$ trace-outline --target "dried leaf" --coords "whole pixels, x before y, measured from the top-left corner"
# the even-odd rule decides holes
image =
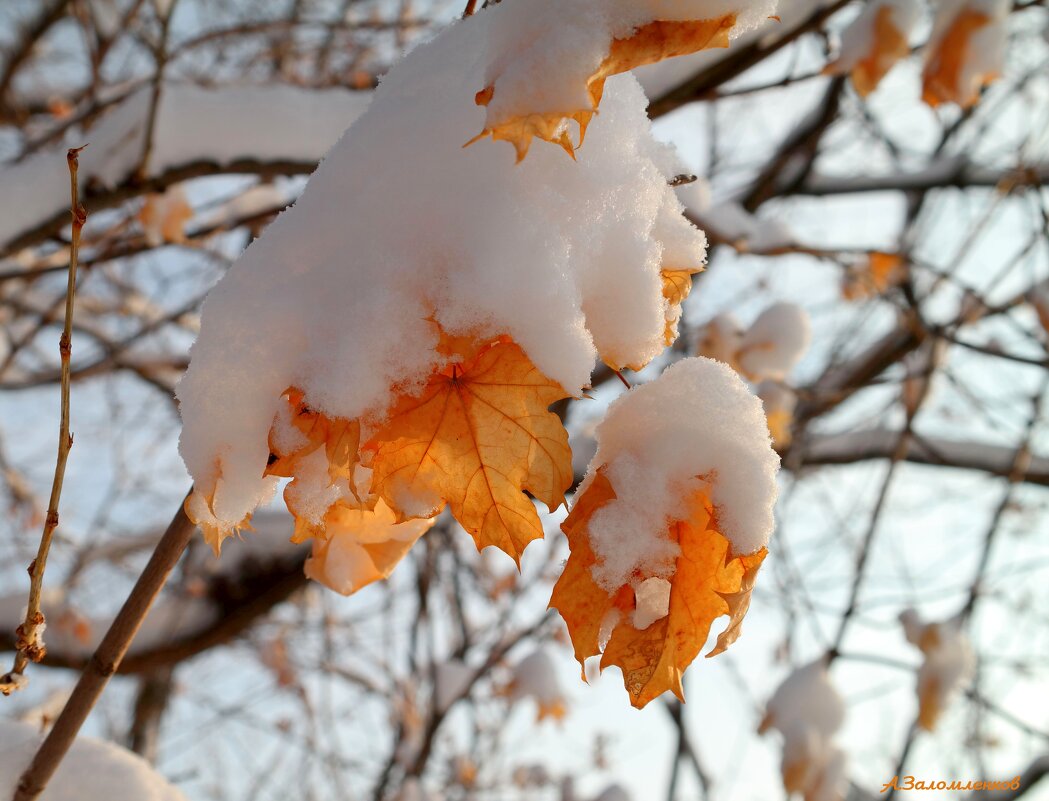
[[[958,13],[943,36],[929,54],[923,73],[923,100],[929,105],[935,107],[943,103],[953,102],[964,108],[974,106],[979,99],[979,90],[994,81],[999,75],[992,73],[970,75],[968,81],[964,81],[967,66],[972,57],[972,41],[975,34],[992,22],[990,16],[967,7]]]
[[[559,418],[548,411],[549,404],[568,396],[561,386],[542,375],[517,344],[504,337],[484,344],[478,351],[435,372],[420,394],[402,396],[391,408],[387,422],[364,447],[371,454],[372,488],[401,518],[429,516],[446,501],[458,522],[474,536],[479,549],[494,544],[517,561],[529,541],[542,537],[542,527],[534,506],[524,492],[529,492],[552,509],[564,502],[564,493],[572,482],[571,457],[566,432]]]
[[[667,535],[681,547],[671,584],[668,614],[642,630],[635,629],[628,616],[635,606],[634,590],[629,583],[610,594],[595,583],[591,569],[597,561],[589,540],[589,522],[594,513],[617,496],[605,473],[600,469],[561,527],[568,537],[571,555],[553,593],[550,606],[558,609],[567,623],[579,662],[602,652],[601,669],[613,664],[621,668],[633,706],[640,708],[669,689],[682,699],[682,674],[703,648],[714,618],[729,614],[729,624],[708,656],[718,654],[739,637],[740,624],[746,612],[756,572],[766,554],[765,549],[744,558],[730,555],[728,540],[717,531],[711,503],[704,492],[697,488],[691,500],[689,519],[670,523]],[[615,619],[607,645],[601,648],[602,626]],[[637,575],[638,583],[649,577]]]
[[[215,479],[212,489],[208,492],[196,487],[187,497],[184,503],[184,511],[190,521],[200,528],[205,541],[210,546],[217,557],[220,553],[223,541],[232,536],[238,536],[241,530],[252,530],[250,523],[251,518],[250,514],[239,522],[231,526],[222,522],[215,513],[215,499],[222,486],[222,467],[220,459],[215,468]]]
[[[467,145],[489,136],[498,141],[508,141],[514,145],[518,163],[524,159],[534,138],[557,144],[574,158],[575,149],[582,145],[588,126],[600,104],[606,78],[641,66],[706,49],[728,47],[730,32],[736,23],[736,14],[728,14],[719,18],[694,21],[654,21],[639,28],[629,37],[613,40],[606,55],[598,69],[585,80],[590,107],[554,113],[524,113],[502,120],[487,119],[485,129]],[[477,93],[475,101],[478,106],[489,106],[496,92],[497,81]],[[574,146],[568,134],[568,121],[574,121],[579,127],[579,142]]]
[[[180,186],[174,186],[162,195],[154,194],[148,196],[138,214],[138,219],[144,230],[147,241],[154,246],[164,243],[180,244],[186,242],[185,225],[193,216],[193,210]]]
[[[313,551],[305,566],[306,576],[343,595],[349,595],[374,582],[388,577],[414,544],[434,523],[434,519],[417,519],[398,523],[394,514],[386,504],[379,500],[373,509],[357,509],[342,505],[333,506],[325,516],[323,524],[313,535]],[[301,534],[295,540],[301,542]]]
[[[882,294],[891,287],[900,283],[906,275],[905,262],[899,254],[874,251],[868,255],[867,263],[848,273],[842,286],[842,295],[844,299],[852,301]]]
[[[668,304],[667,319],[664,338],[666,346],[672,345],[678,336],[678,324],[681,313],[681,305],[691,292],[692,286],[692,275],[700,271],[697,269],[665,269],[661,272],[662,284],[662,293]]]
[[[328,417],[308,406],[301,390],[291,387],[282,395],[287,404],[292,426],[305,438],[305,442],[297,447],[289,448],[283,446],[276,423],[271,430],[269,441],[271,458],[264,474],[283,477],[295,477],[301,465],[301,460],[323,446],[329,465],[328,470],[331,480],[350,479],[359,460],[358,452],[360,444],[360,421]]]
[[[850,69],[850,76],[854,89],[861,97],[865,97],[875,90],[882,79],[898,61],[908,56],[910,51],[906,37],[894,23],[894,8],[890,5],[884,5],[876,11],[873,23],[873,29],[869,51]],[[840,74],[845,71],[839,60],[828,65],[823,72],[829,74]]]

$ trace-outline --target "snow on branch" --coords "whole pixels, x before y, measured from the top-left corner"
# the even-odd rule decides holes
[[[793,194],[820,196],[877,192],[908,191],[919,191],[943,188],[996,187],[1011,188],[1024,185],[1039,186],[1049,181],[1049,162],[1018,167],[998,168],[983,167],[969,163],[966,159],[949,158],[938,161],[921,170],[876,176],[849,176],[813,175],[800,185],[791,189]]]
[[[1010,477],[1016,456],[1015,448],[987,443],[971,441],[956,441],[942,438],[914,437],[908,441],[903,459],[912,463],[981,471],[1002,477]],[[850,464],[861,461],[893,457],[900,440],[900,432],[887,429],[872,429],[831,435],[815,436],[806,441],[802,464],[806,466]],[[1049,487],[1049,456],[1032,456],[1021,480],[1027,483]]]
[[[339,135],[367,107],[371,94],[341,90],[311,90],[288,86],[204,88],[192,85],[170,84],[163,87],[155,114],[154,134],[144,171],[140,171],[151,104],[150,87],[141,87],[105,113],[90,129],[76,132],[74,145],[92,143],[81,159],[80,173],[88,211],[120,202],[147,189],[157,190],[180,180],[223,172],[260,172],[271,166],[271,172],[310,172]],[[0,185],[20,202],[10,205],[0,223],[0,253],[9,253],[36,243],[59,231],[64,221],[66,143],[37,152],[23,160],[0,165]]]

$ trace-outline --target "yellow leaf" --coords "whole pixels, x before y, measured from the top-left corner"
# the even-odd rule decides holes
[[[931,51],[923,71],[923,100],[929,105],[935,107],[943,103],[952,102],[966,108],[973,106],[978,101],[980,89],[994,81],[998,76],[992,73],[972,75],[968,81],[963,81],[968,63],[972,57],[972,40],[975,34],[990,23],[992,19],[987,15],[966,7],[956,16],[944,34]]]
[[[668,614],[640,631],[629,620],[636,603],[631,585],[626,583],[611,594],[596,584],[590,571],[597,561],[589,539],[589,520],[597,510],[617,497],[605,473],[600,469],[561,527],[569,538],[571,555],[553,593],[550,606],[559,610],[568,627],[579,662],[602,652],[601,669],[613,664],[621,668],[633,706],[640,708],[669,689],[683,699],[682,674],[703,648],[714,618],[729,614],[729,624],[708,656],[720,653],[739,637],[741,621],[746,613],[756,572],[766,554],[766,548],[744,557],[731,556],[728,540],[717,531],[711,503],[704,492],[698,488],[691,499],[689,519],[670,523],[667,535],[681,547],[672,578]],[[611,621],[615,620],[608,643],[601,649],[602,628]],[[649,577],[635,576],[639,582]]]
[[[372,510],[333,505],[325,515],[323,527],[314,535],[312,556],[306,561],[305,572],[308,577],[343,595],[349,595],[369,584],[388,577],[414,544],[434,523],[434,519],[420,519],[399,523],[391,509],[379,499]]]
[[[162,195],[155,194],[149,195],[138,214],[138,218],[145,232],[147,240],[154,246],[163,243],[173,243],[180,244],[186,242],[185,225],[193,216],[193,209],[189,204],[181,187],[175,186]]]
[[[667,300],[668,308],[664,340],[667,346],[671,345],[678,337],[678,323],[681,312],[681,305],[691,292],[692,286],[692,275],[700,271],[696,269],[665,269],[661,272],[663,297]]]
[[[724,48],[729,46],[729,34],[736,22],[736,14],[728,14],[718,18],[694,21],[654,21],[638,28],[631,36],[613,40],[606,55],[598,69],[585,80],[590,107],[551,113],[523,113],[500,121],[487,120],[485,129],[466,146],[489,136],[494,140],[507,141],[514,145],[518,163],[526,157],[533,137],[559,145],[574,158],[574,150],[583,144],[587,127],[599,107],[606,78],[645,65],[711,48]],[[494,83],[477,93],[474,100],[478,106],[489,106],[497,88]],[[568,121],[574,121],[579,129],[579,145],[573,145],[568,134]]]
[[[270,459],[264,474],[283,477],[294,477],[303,458],[324,446],[331,480],[351,479],[355,465],[359,462],[360,428],[359,421],[328,417],[310,408],[301,390],[291,387],[282,395],[288,406],[292,425],[305,439],[305,443],[296,448],[282,449],[274,426],[269,437]]]
[[[793,414],[790,410],[782,409],[778,409],[767,413],[767,423],[773,442],[775,448],[780,449],[790,446],[792,439]]]
[[[550,404],[567,396],[563,388],[543,375],[516,344],[504,337],[488,342],[475,353],[451,362],[431,376],[421,393],[400,398],[391,408],[386,422],[364,447],[371,454],[372,492],[382,497],[401,519],[430,516],[446,501],[460,524],[474,536],[479,549],[494,544],[517,561],[527,543],[542,536],[542,526],[527,491],[553,509],[564,502],[564,493],[572,482],[571,457],[566,432],[559,418],[547,410]]]
[[[221,546],[224,540],[232,536],[239,536],[239,532],[244,529],[251,530],[250,522],[251,514],[247,515],[239,522],[231,526],[221,521],[215,513],[215,498],[222,486],[222,461],[217,459],[214,484],[209,492],[195,486],[183,504],[184,511],[190,521],[200,528],[206,543],[211,547],[216,556],[220,556]]]
[[[884,5],[875,12],[870,50],[851,68],[850,77],[854,88],[861,97],[865,97],[875,90],[882,79],[898,61],[908,56],[910,51],[906,38],[893,21],[893,8],[889,5]],[[844,70],[840,62],[832,62],[823,71],[828,74],[841,74]]]

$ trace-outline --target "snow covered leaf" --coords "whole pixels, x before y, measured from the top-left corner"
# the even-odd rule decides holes
[[[923,73],[923,100],[932,107],[945,103],[955,103],[965,109],[978,103],[981,90],[999,77],[1003,67],[1006,36],[1004,21],[1012,5],[1006,0],[956,0],[940,5],[926,51],[926,58]]]
[[[918,726],[927,731],[933,731],[951,697],[973,668],[973,655],[968,639],[962,631],[960,620],[954,619],[942,622],[923,623],[914,610],[907,609],[900,616],[906,638],[924,654],[925,659],[918,673],[917,692],[919,703]]]
[[[766,415],[768,427],[775,447],[781,449],[789,446],[792,440],[792,429],[797,401],[797,395],[791,388],[782,383],[771,381],[765,381],[757,386],[758,397],[762,400]]]
[[[181,186],[174,186],[162,194],[149,195],[138,214],[138,219],[143,228],[147,242],[154,247],[164,243],[180,244],[186,241],[185,224],[194,217],[194,213]]]
[[[484,130],[467,145],[489,136],[494,140],[510,142],[514,146],[518,163],[527,156],[533,137],[559,145],[574,158],[575,149],[582,145],[587,129],[601,102],[606,79],[641,66],[707,49],[728,47],[730,33],[736,24],[737,14],[730,13],[709,19],[669,21],[654,20],[640,26],[627,36],[612,38],[600,65],[588,75],[566,75],[563,80],[580,82],[580,97],[586,96],[587,102],[579,108],[550,111],[523,110],[512,103],[492,108],[492,102],[500,94],[502,74],[498,76],[476,95],[475,104],[489,108]],[[568,121],[575,121],[579,130],[578,144],[573,145],[568,130]],[[533,54],[525,54],[522,59],[534,58]],[[522,94],[528,87],[516,87]]]
[[[696,355],[722,362],[738,372],[739,368],[737,360],[737,355],[742,342],[744,330],[733,315],[726,313],[712,318],[700,331],[696,347]]]
[[[663,295],[669,305],[664,337],[666,345],[671,345],[678,337],[678,323],[681,312],[681,305],[691,292],[692,286],[692,275],[699,271],[695,269],[666,269],[661,272]]]
[[[738,637],[758,567],[764,558],[773,520],[778,459],[771,448],[761,404],[729,367],[709,359],[692,358],[676,362],[656,380],[634,388],[615,401],[594,433],[599,446],[563,527],[571,553],[549,603],[560,612],[567,625],[578,662],[603,652],[601,667],[620,666],[632,703],[639,708],[667,690],[681,696],[681,675],[704,647],[713,620],[726,614],[730,621],[711,654],[720,653]]]
[[[668,536],[680,549],[662,616],[640,629],[634,625],[648,622],[653,613],[638,621],[637,616],[646,611],[638,603],[638,594],[626,583],[612,594],[598,585],[591,571],[597,560],[590,543],[589,522],[594,513],[617,496],[604,471],[599,471],[562,526],[569,540],[571,555],[551,597],[551,607],[558,608],[569,628],[579,663],[601,652],[601,630],[611,617],[616,621],[604,649],[600,667],[620,666],[633,706],[640,708],[669,689],[683,699],[681,676],[705,644],[712,621],[721,615],[730,615],[730,624],[708,656],[722,652],[738,637],[742,619],[747,610],[756,572],[767,552],[764,548],[748,556],[732,557],[727,539],[717,531],[711,503],[703,490],[696,490],[690,501],[690,517],[669,524]]]
[[[762,734],[776,728],[783,736],[783,753],[781,767],[784,788],[789,794],[798,793],[807,801],[840,801],[843,797],[844,753],[831,741],[844,722],[846,705],[830,680],[824,659],[820,659],[793,671],[776,690],[766,706],[766,713],[757,731]]]
[[[914,0],[877,0],[867,4],[860,16],[843,32],[840,57],[823,70],[828,74],[849,74],[854,88],[862,98],[874,91],[882,79],[895,64],[909,55],[908,36],[920,16],[920,8]]]
[[[377,500],[374,509],[358,509],[343,505],[333,506],[325,516],[323,525],[314,535],[312,556],[305,563],[306,576],[343,595],[350,595],[368,584],[388,577],[414,544],[435,523],[434,519],[415,519],[398,523],[392,511],[382,500]]]
[[[360,442],[360,421],[332,419],[309,407],[301,391],[293,387],[288,389],[283,396],[286,402],[279,413],[269,436],[270,458],[265,475],[284,477],[295,477],[302,460],[323,446],[328,464],[328,470],[331,480],[348,479],[352,476],[357,462]]]
[[[542,375],[517,344],[504,337],[486,343],[475,353],[462,353],[462,361],[452,361],[430,377],[421,393],[402,396],[390,410],[387,423],[364,445],[371,457],[372,491],[383,498],[400,519],[431,516],[446,501],[460,524],[474,536],[479,549],[493,544],[518,561],[527,543],[542,536],[542,527],[528,491],[552,509],[564,502],[564,493],[572,482],[571,457],[566,432],[559,418],[547,410],[549,405],[568,395],[561,386]]]
[[[225,539],[238,535],[241,530],[251,530],[251,513],[247,514],[239,521],[232,524],[216,513],[216,497],[222,486],[222,461],[218,459],[214,470],[216,477],[214,488],[210,493],[203,492],[195,486],[193,490],[184,502],[184,510],[187,516],[201,531],[205,541],[217,556],[221,553],[221,546]]]
[[[230,534],[273,494],[284,475],[294,479],[285,494],[307,534],[334,504],[369,508],[377,491],[399,519],[430,516],[447,499],[472,527],[514,549],[540,529],[523,490],[555,504],[561,501],[561,470],[552,489],[518,484],[516,507],[488,506],[515,518],[503,522],[455,495],[476,497],[486,482],[485,472],[444,496],[437,485],[455,483],[432,464],[415,477],[406,467],[391,480],[387,424],[396,404],[453,377],[433,378],[451,360],[464,370],[471,358],[434,335],[433,322],[454,335],[508,336],[560,396],[579,396],[589,385],[596,358],[623,365],[648,364],[664,350],[667,330],[679,313],[663,294],[661,270],[698,270],[705,258],[705,237],[682,218],[682,207],[668,181],[683,170],[669,149],[652,137],[644,92],[632,75],[614,75],[605,82],[600,114],[591,120],[585,152],[568,172],[560,155],[546,148],[517,170],[502,147],[461,148],[488,114],[588,108],[587,78],[601,66],[614,40],[627,39],[655,19],[711,18],[734,11],[740,15],[731,35],[758,25],[774,10],[774,2],[578,0],[493,4],[398,60],[375,92],[370,105],[312,175],[300,199],[247,250],[209,295],[189,368],[176,390],[184,423],[179,447],[197,489],[190,511],[219,537]],[[359,423],[361,442],[374,444],[354,457],[351,442],[340,452],[330,426]],[[514,452],[524,476],[541,471],[542,451],[524,444]],[[473,104],[473,92],[490,84],[497,88],[486,112]],[[546,403],[524,412],[533,424],[545,419]],[[308,408],[294,406],[288,387],[297,391]],[[303,430],[311,419],[329,432]],[[539,105],[529,108],[530,86]],[[419,188],[405,197],[404,184]]]
[[[900,254],[874,251],[868,255],[867,262],[848,272],[842,286],[842,295],[847,300],[857,300],[884,293],[889,288],[899,283],[905,276],[905,263]]]
[[[532,698],[537,706],[537,723],[549,718],[559,722],[567,715],[567,698],[558,678],[556,665],[546,649],[540,648],[527,656],[515,665],[511,681],[506,690],[512,700]]]
[[[808,315],[804,308],[792,303],[781,302],[769,306],[751,325],[743,336],[735,359],[743,375],[752,381],[773,380],[783,380],[805,353],[811,340],[811,327]]]

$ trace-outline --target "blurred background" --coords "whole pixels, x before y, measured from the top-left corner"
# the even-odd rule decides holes
[[[995,3],[916,2],[895,63],[874,89],[845,64],[871,43],[843,33],[878,4],[851,0],[781,0],[779,17],[729,47],[638,70],[658,138],[674,143],[697,180],[682,179],[681,198],[711,241],[709,264],[687,302],[676,347],[635,379],[644,382],[673,359],[696,352],[734,361],[733,343],[769,308],[786,302],[811,328],[811,341],[785,375],[747,375],[762,396],[783,462],[778,524],[741,639],[729,652],[689,670],[684,707],[671,698],[632,710],[616,669],[581,683],[561,619],[545,608],[568,548],[553,514],[546,539],[527,548],[520,575],[506,555],[484,552],[447,516],[422,539],[390,579],[346,599],[304,579],[304,548],[290,544],[291,518],[277,508],[261,512],[243,541],[227,542],[220,560],[195,540],[85,730],[147,758],[189,799],[743,800],[784,798],[784,725],[757,734],[772,693],[797,669],[821,659],[845,710],[843,725],[820,733],[845,755],[843,783],[824,798],[877,799],[894,776],[946,783],[1023,779],[1015,790],[953,792],[948,797],[1049,799],[1049,658],[1049,190],[1049,8],[1038,0],[1002,3],[988,23],[1003,49],[976,37],[954,54],[981,77],[972,96],[930,97],[930,63],[952,57],[942,46],[949,13],[983,13]],[[202,298],[243,249],[298,194],[318,161],[359,113],[392,60],[463,14],[463,0],[5,0],[0,10],[0,648],[12,651],[48,500],[59,416],[58,355],[70,238],[65,148],[85,144],[80,182],[87,211],[73,331],[73,445],[44,598],[48,654],[23,691],[0,701],[0,716],[47,728],[190,484],[176,450],[179,420],[172,389],[186,366]],[[593,400],[567,403],[564,413],[581,477],[604,405],[624,390],[614,375],[596,373]],[[819,718],[825,695],[795,697],[793,716]]]

